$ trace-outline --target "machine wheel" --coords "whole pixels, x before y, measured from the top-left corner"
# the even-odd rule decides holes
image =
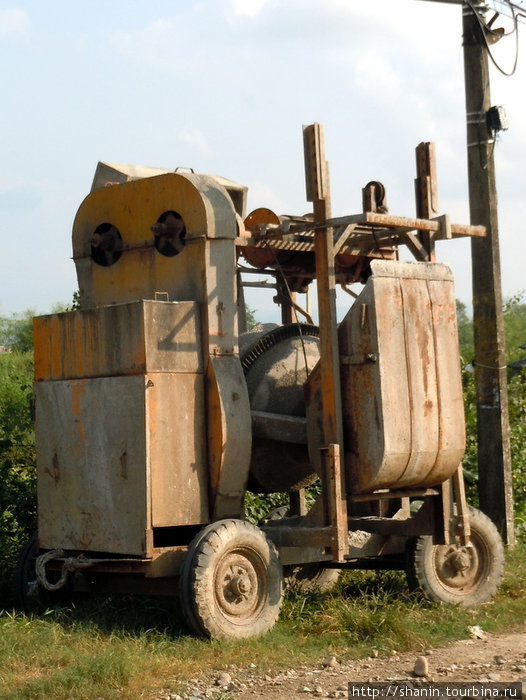
[[[20,555],[15,574],[15,591],[17,606],[27,613],[36,612],[44,608],[47,601],[46,591],[40,586],[37,580],[35,566],[37,551],[37,536],[35,533],[26,544]]]
[[[203,529],[193,540],[186,555],[180,579],[180,592],[183,612],[189,625],[195,633],[218,639],[235,639],[260,636],[269,631],[278,619],[283,599],[283,573],[275,547],[257,527],[245,521],[232,519],[215,522]]]
[[[323,593],[331,591],[337,583],[341,572],[339,569],[322,568],[321,564],[317,562],[313,562],[299,566],[284,566],[285,585],[288,589],[302,593]]]
[[[323,593],[331,591],[338,581],[341,571],[338,569],[323,568],[320,562],[313,562],[303,565],[287,565],[283,566],[283,572],[285,585],[286,589],[301,593]],[[271,521],[280,520],[289,516],[289,505],[284,505],[273,509],[268,514],[260,523],[260,525],[267,521]]]
[[[459,604],[466,608],[474,607],[491,599],[498,589],[503,575],[504,565],[504,553],[501,538],[493,522],[479,510],[469,507],[471,534],[469,546],[451,545],[434,545],[430,536],[422,536],[412,540],[408,548],[407,569],[408,584],[413,588],[420,589],[429,600],[448,603]]]

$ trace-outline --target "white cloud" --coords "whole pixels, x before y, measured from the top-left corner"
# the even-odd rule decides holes
[[[255,181],[250,184],[248,195],[248,206],[247,211],[251,211],[260,207],[265,207],[270,209],[279,215],[287,211],[287,204],[283,198],[270,186],[266,183],[259,181]]]
[[[29,15],[25,9],[13,8],[11,9],[0,9],[0,36],[16,35],[21,36],[28,34],[31,26]]]
[[[268,1],[269,0],[230,0],[230,5],[235,14],[253,17],[259,14]]]
[[[178,141],[188,146],[199,154],[206,157],[214,157],[214,151],[210,146],[206,137],[201,131],[195,129],[193,130],[182,130],[178,132],[177,137]]]

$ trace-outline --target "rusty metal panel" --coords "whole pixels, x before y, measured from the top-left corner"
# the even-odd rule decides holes
[[[443,482],[453,474],[462,459],[465,447],[465,433],[453,281],[448,267],[439,264],[374,261],[372,265],[373,275],[340,327],[340,350],[343,362],[342,375],[344,409],[346,465],[349,492],[360,493],[386,487],[402,488],[432,486]]]
[[[150,374],[146,396],[149,433],[149,460],[151,477],[152,527],[203,524],[209,522],[205,418],[204,375],[180,374]]]
[[[147,451],[145,424],[145,376],[110,378],[36,383],[36,437],[38,484],[38,529],[41,547],[96,551],[145,556],[145,534],[149,525],[148,474],[145,468]]]
[[[212,509],[214,519],[229,517],[240,517],[243,510],[244,496],[249,473],[252,439],[250,406],[248,392],[241,364],[237,355],[210,356],[207,371],[207,414],[208,436],[208,457],[211,491],[214,498]]]
[[[38,317],[34,321],[35,357],[35,377],[36,381],[141,374],[152,372],[203,372],[203,359],[201,333],[198,304],[194,302],[142,301]]]
[[[204,415],[204,378],[203,374],[154,373],[143,375],[35,383],[39,538],[42,547],[106,552],[121,554],[148,556],[147,536],[153,526],[197,525],[208,522],[208,485]]]

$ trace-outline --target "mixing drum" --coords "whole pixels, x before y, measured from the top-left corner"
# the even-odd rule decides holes
[[[292,418],[293,431],[281,434],[279,439],[273,439],[259,426],[257,421],[253,421],[252,453],[248,486],[250,490],[264,493],[294,491],[309,485],[315,481],[317,476],[310,462],[306,440],[305,402],[303,392],[303,384],[319,359],[318,327],[306,324],[292,324],[284,326],[271,326],[270,324],[240,336],[239,341],[241,360],[247,385],[252,413],[272,417],[277,421],[281,418]]]

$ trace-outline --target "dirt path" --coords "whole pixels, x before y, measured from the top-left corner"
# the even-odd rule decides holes
[[[322,659],[317,667],[301,667],[274,675],[262,674],[254,669],[238,669],[234,667],[218,673],[206,683],[191,684],[183,695],[169,694],[161,695],[159,700],[186,700],[190,698],[202,698],[227,697],[237,700],[288,700],[312,697],[347,698],[347,683],[352,682],[399,681],[416,682],[415,663],[419,655],[414,653],[377,657],[372,649],[372,656],[367,659],[341,663],[333,657]],[[518,630],[506,635],[494,635],[486,634],[477,628],[472,629],[472,637],[443,648],[425,650],[419,663],[427,668],[426,680],[441,681],[502,682],[523,681],[523,694],[526,690],[526,624]]]

